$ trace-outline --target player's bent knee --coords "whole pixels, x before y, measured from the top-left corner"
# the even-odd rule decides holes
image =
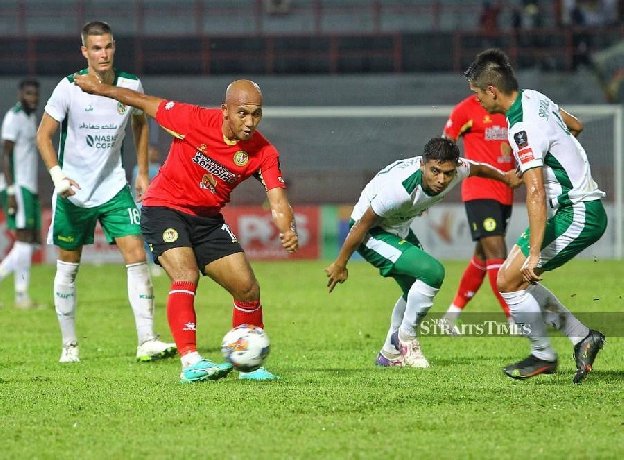
[[[499,292],[504,293],[509,292],[513,292],[517,290],[517,288],[512,281],[510,274],[506,268],[500,267],[497,277],[497,288]]]
[[[260,287],[257,281],[253,280],[241,285],[237,286],[237,289],[232,293],[234,298],[237,300],[248,302],[256,301],[260,299]]]

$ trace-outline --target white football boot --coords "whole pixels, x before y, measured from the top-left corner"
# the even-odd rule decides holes
[[[63,346],[61,356],[59,360],[60,363],[75,363],[80,362],[79,355],[79,346],[75,343],[71,343]]]
[[[177,350],[175,343],[169,343],[163,342],[156,338],[143,343],[137,347],[136,360],[142,362],[146,362],[171,357],[176,354]]]

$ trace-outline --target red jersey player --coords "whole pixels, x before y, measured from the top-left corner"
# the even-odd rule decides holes
[[[464,271],[456,295],[445,316],[446,320],[452,325],[466,305],[477,292],[487,273],[491,287],[508,319],[510,315],[508,307],[497,288],[497,277],[499,269],[507,255],[505,236],[508,223],[512,211],[513,197],[512,189],[502,182],[478,177],[470,177],[462,182],[462,200],[464,201],[472,238],[476,243],[472,259]],[[480,104],[473,94],[455,106],[445,125],[443,136],[455,141],[462,137],[464,146],[464,156],[469,159],[491,165],[503,171],[508,171],[514,168],[514,161],[507,139],[507,122],[504,114],[490,114]]]
[[[74,82],[86,92],[116,99],[123,104],[141,109],[175,137],[167,158],[143,199],[141,225],[145,238],[152,248],[155,260],[165,269],[172,282],[167,305],[168,322],[182,360],[181,382],[191,382],[220,379],[233,369],[229,363],[215,363],[202,357],[196,349],[196,319],[194,299],[200,271],[226,289],[233,297],[233,325],[250,324],[263,327],[259,285],[244,252],[219,211],[229,201],[231,191],[242,181],[253,175],[264,184],[274,221],[279,231],[282,245],[287,252],[294,252],[299,248],[293,213],[286,195],[284,182],[280,170],[277,150],[256,129],[262,117],[262,94],[257,84],[248,80],[236,80],[227,87],[224,104],[217,110],[167,100],[99,82],[94,76],[77,76]],[[272,380],[277,377],[263,368],[252,372],[239,374],[240,379]]]

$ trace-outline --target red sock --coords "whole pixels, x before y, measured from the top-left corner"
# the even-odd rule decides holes
[[[259,300],[255,301],[247,302],[234,300],[234,304],[232,322],[234,328],[242,324],[249,324],[264,328],[262,306]]]
[[[453,304],[457,307],[463,309],[468,302],[469,302],[480,287],[486,274],[486,266],[483,260],[482,260],[474,256],[473,257],[463,273]]]
[[[196,346],[196,315],[194,307],[194,300],[196,288],[197,287],[195,283],[183,281],[174,281],[171,286],[169,293],[167,304],[167,315],[169,326],[179,353],[182,356],[188,353],[197,351]]]
[[[504,259],[488,259],[486,262],[487,272],[492,290],[498,299],[499,303],[507,318],[511,317],[510,316],[509,307],[503,298],[498,290],[497,285],[497,276],[501,265],[504,263]]]

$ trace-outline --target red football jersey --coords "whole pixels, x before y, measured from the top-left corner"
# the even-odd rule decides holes
[[[444,135],[449,138],[457,140],[462,137],[464,146],[464,156],[469,159],[491,165],[503,171],[507,171],[515,167],[513,156],[507,140],[507,120],[503,114],[490,114],[481,106],[475,96],[471,95],[456,105],[449,117],[444,129]],[[513,192],[511,188],[498,181],[473,176],[465,179],[462,183],[462,197],[464,201],[479,199],[493,199],[505,205],[511,205],[513,201]]]
[[[248,141],[239,141],[233,144],[227,143],[222,132],[223,115],[220,109],[212,109],[171,101],[163,101],[159,106],[156,116],[156,121],[174,136],[167,158],[145,194],[143,204],[147,206],[163,206],[175,209],[185,213],[200,216],[210,216],[216,214],[230,199],[231,191],[244,180],[253,175],[262,181],[266,190],[285,186],[279,166],[279,153],[257,130]]]

